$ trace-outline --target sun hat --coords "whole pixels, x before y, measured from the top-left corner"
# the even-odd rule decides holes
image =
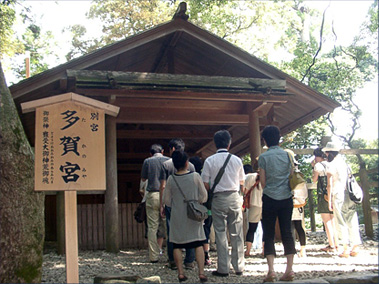
[[[332,142],[328,142],[324,148],[321,150],[324,152],[329,152],[334,151],[338,152],[340,151],[340,147],[338,147],[336,143]]]

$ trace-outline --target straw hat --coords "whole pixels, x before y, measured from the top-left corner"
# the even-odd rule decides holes
[[[327,152],[334,151],[338,152],[340,151],[340,147],[338,147],[336,143],[332,142],[328,142],[324,148],[322,150],[323,152]]]

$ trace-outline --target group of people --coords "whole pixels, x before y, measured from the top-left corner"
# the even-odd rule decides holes
[[[178,281],[182,282],[188,279],[183,268],[193,268],[196,259],[200,282],[207,282],[207,277],[204,272],[204,266],[209,264],[209,236],[211,224],[213,226],[217,248],[217,269],[212,272],[212,276],[223,277],[229,276],[231,265],[236,275],[243,275],[245,264],[245,257],[249,257],[255,234],[260,221],[263,229],[263,255],[267,258],[268,270],[264,282],[276,281],[276,273],[274,267],[274,260],[276,256],[275,243],[275,227],[278,219],[281,237],[287,262],[286,269],[280,280],[289,281],[294,280],[293,262],[296,251],[292,227],[297,229],[301,245],[300,256],[305,256],[305,232],[298,218],[294,214],[293,197],[289,184],[289,176],[293,169],[288,153],[279,146],[280,130],[275,126],[266,126],[262,132],[262,137],[269,149],[258,157],[258,169],[255,173],[250,165],[244,165],[239,157],[229,153],[231,142],[231,134],[226,130],[220,130],[213,135],[217,152],[206,159],[202,166],[195,157],[192,161],[196,164],[196,168],[184,150],[185,145],[182,139],[176,138],[169,141],[170,158],[163,155],[163,148],[157,144],[151,146],[151,157],[144,161],[141,176],[141,189],[145,189],[149,252],[149,260],[154,263],[158,261],[160,249],[160,225],[166,220],[167,251],[170,268],[178,270]],[[347,166],[335,150],[327,146],[322,152],[319,148],[315,152],[313,179],[318,181],[318,194],[321,195],[323,185],[320,179],[327,183],[326,198],[319,196],[319,212],[322,216],[329,242],[329,246],[323,250],[329,251],[337,248],[338,236],[342,239],[344,249],[340,257],[355,256],[360,240],[357,215],[354,206],[349,200],[343,178],[347,178]],[[207,200],[212,190],[212,200],[208,218],[203,223],[188,218],[186,201],[195,200],[204,204]],[[243,197],[247,193],[250,197],[248,215],[248,228],[245,242],[243,224]],[[348,243],[353,245],[352,250],[348,253]],[[186,250],[183,266],[182,251]],[[324,152],[328,158],[328,165],[325,161]],[[232,248],[229,255],[229,240]]]
[[[230,263],[237,275],[242,275],[244,268],[244,250],[243,217],[241,208],[245,177],[242,161],[239,157],[229,154],[228,150],[231,144],[231,134],[226,130],[220,130],[214,134],[214,142],[218,152],[205,160],[203,166],[196,170],[185,151],[185,145],[182,139],[178,138],[172,139],[169,143],[170,158],[164,156],[162,147],[157,144],[152,145],[150,151],[151,157],[144,160],[141,173],[141,194],[146,189],[146,208],[148,232],[148,245],[150,262],[154,263],[158,261],[160,248],[158,240],[159,226],[165,217],[166,221],[167,243],[167,251],[170,268],[178,270],[178,278],[179,282],[187,280],[183,268],[193,268],[195,258],[198,266],[200,282],[207,282],[207,277],[204,272],[204,265],[209,263],[209,238],[211,222],[213,225],[217,250],[217,270],[213,271],[213,275],[223,277],[229,275]],[[204,222],[199,222],[189,219],[187,215],[185,200],[198,200],[201,204],[208,200],[208,192],[213,185],[216,177],[225,162],[225,169],[221,178],[214,189],[211,209],[208,217]],[[232,245],[231,258],[229,254],[229,239]],[[183,266],[182,253],[183,249],[186,254]]]
[[[313,182],[317,181],[318,205],[318,211],[321,215],[323,221],[329,244],[329,245],[321,250],[332,252],[343,258],[347,258],[350,256],[357,256],[358,252],[358,248],[361,243],[361,239],[360,235],[358,217],[356,210],[356,205],[350,198],[347,189],[347,184],[348,174],[350,170],[346,162],[339,153],[339,149],[335,143],[330,142],[322,149],[315,149],[314,154],[315,158],[311,164],[313,168]],[[342,251],[338,247],[340,242],[342,245]]]

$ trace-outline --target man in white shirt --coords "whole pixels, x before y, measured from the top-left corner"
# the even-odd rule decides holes
[[[215,276],[225,277],[229,275],[230,262],[231,263],[237,275],[242,275],[244,268],[244,244],[243,225],[242,202],[242,197],[240,193],[243,189],[245,176],[241,159],[235,155],[231,155],[230,159],[226,165],[225,172],[214,189],[213,199],[211,208],[217,248],[217,270],[211,273]],[[224,164],[229,154],[228,150],[231,144],[231,138],[230,134],[226,129],[215,132],[214,141],[218,152],[205,160],[201,176],[208,192],[214,183],[217,174]],[[232,248],[230,259],[228,247],[227,229],[228,229]]]

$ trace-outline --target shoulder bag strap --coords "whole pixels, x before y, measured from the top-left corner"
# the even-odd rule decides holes
[[[355,178],[349,165],[347,165],[347,183],[349,181],[349,177],[352,178],[354,178],[355,180]]]
[[[231,157],[231,154],[229,153],[223,165],[220,169],[214,181],[214,183],[210,191],[213,192],[217,184],[218,184],[222,177],[224,173],[226,167]]]
[[[326,177],[326,167],[324,163],[320,162],[320,163],[324,168],[324,174]]]
[[[259,182],[259,180],[255,182],[255,183],[249,190],[246,194],[246,195],[249,194],[250,194],[250,193],[254,188],[258,186]]]
[[[183,196],[184,198],[184,202],[188,202],[188,201],[181,188],[175,178],[174,175],[172,175],[173,179],[175,182],[179,190]]]
[[[296,168],[295,167],[294,162],[291,155],[287,152],[287,154],[291,163],[292,169]]]

